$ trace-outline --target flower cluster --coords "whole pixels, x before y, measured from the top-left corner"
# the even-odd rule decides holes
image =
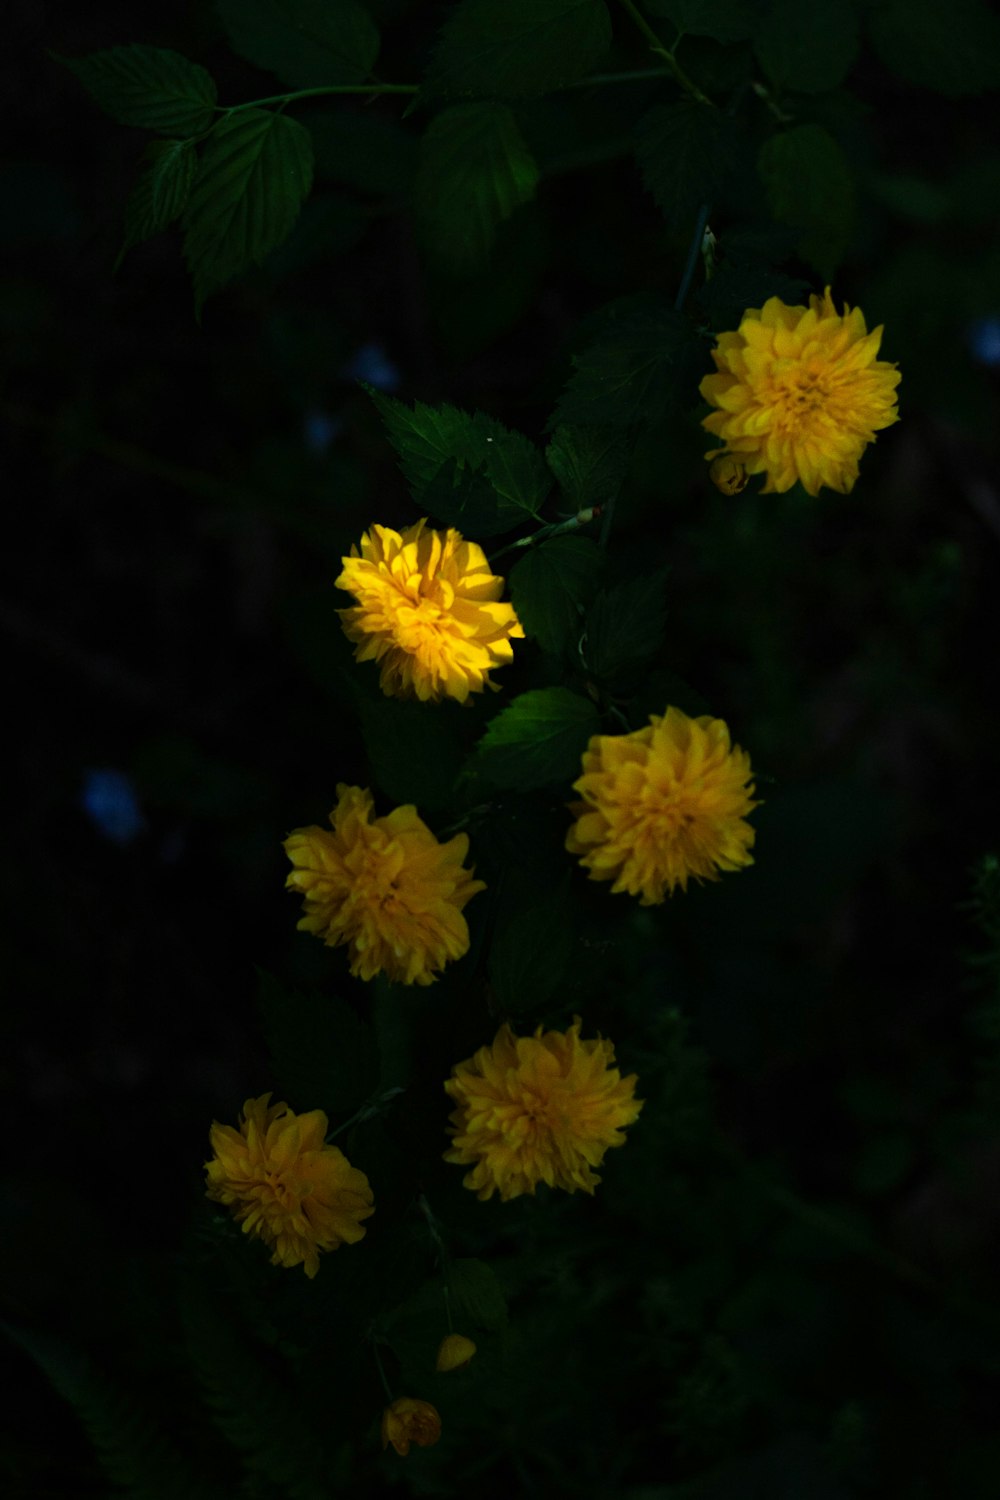
[[[470,694],[491,686],[489,671],[513,661],[512,640],[525,634],[511,605],[500,601],[504,579],[492,574],[483,550],[452,528],[443,533],[427,529],[423,519],[401,534],[385,526],[373,526],[346,558],[336,584],[356,598],[357,606],[340,611],[344,630],[356,647],[355,659],[380,663],[380,684],[385,695],[437,702],[446,697],[465,702]]]
[[[319,1267],[319,1252],[358,1242],[366,1233],[360,1222],[373,1214],[373,1195],[366,1176],[348,1162],[339,1148],[325,1143],[329,1122],[321,1109],[297,1115],[284,1103],[270,1104],[271,1093],[245,1101],[237,1128],[213,1122],[209,1136],[214,1156],[205,1165],[209,1198],[230,1208],[246,1234],[262,1239],[272,1250],[271,1264],[292,1267],[302,1264],[309,1279],[315,1276]]]
[[[332,831],[313,826],[294,831],[283,844],[293,867],[285,885],[305,896],[305,913],[297,927],[320,936],[328,946],[347,945],[352,974],[368,981],[381,971],[394,982],[427,986],[435,980],[447,962],[460,958],[469,948],[469,932],[462,910],[471,897],[486,887],[462,865],[468,851],[468,835],[460,834],[441,845],[410,804],[397,808],[386,817],[375,818],[373,800],[369,790],[339,784],[337,805],[330,814]]]
[[[445,1154],[446,1161],[472,1167],[463,1182],[483,1200],[498,1192],[503,1201],[534,1191],[539,1182],[571,1192],[579,1190],[592,1194],[600,1179],[595,1171],[608,1148],[625,1144],[624,1128],[636,1121],[643,1104],[634,1098],[635,1074],[623,1079],[614,1064],[614,1048],[608,1040],[583,1041],[580,1036],[581,1021],[577,1017],[567,1031],[544,1031],[540,1025],[532,1037],[517,1037],[505,1023],[490,1046],[481,1047],[471,1058],[455,1066],[444,1088],[457,1105],[450,1117],[451,1149]]]
[[[869,333],[861,310],[846,307],[838,315],[828,287],[823,296],[811,295],[809,307],[789,306],[772,296],[761,309],[747,309],[737,330],[719,335],[713,357],[717,372],[702,379],[700,393],[715,409],[703,422],[703,426],[726,446],[705,455],[712,460],[731,454],[750,475],[766,474],[763,493],[788,491],[797,481],[814,497],[823,485],[845,494],[857,481],[859,458],[877,432],[898,420],[895,390],[900,378],[894,364],[877,359],[882,333],[881,326]],[[739,488],[736,474],[714,469],[715,482],[724,477],[723,488]]]
[[[583,757],[582,773],[573,786],[582,799],[570,806],[577,819],[565,839],[568,851],[578,856],[593,880],[613,880],[612,892],[639,896],[641,905],[658,904],[689,880],[717,879],[719,870],[735,870],[750,863],[755,834],[745,817],[755,806],[748,755],[732,742],[725,722],[708,717],[691,718],[673,706],[662,716],[651,715],[648,727],[626,735],[593,737]]]

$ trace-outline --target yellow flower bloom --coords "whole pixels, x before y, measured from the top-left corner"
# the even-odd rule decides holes
[[[837,314],[828,286],[823,296],[811,295],[809,308],[787,305],[774,296],[760,309],[747,309],[737,331],[720,334],[712,354],[718,372],[702,379],[699,392],[716,410],[701,424],[726,445],[705,455],[710,459],[732,453],[751,474],[767,474],[762,493],[788,491],[798,480],[813,497],[823,485],[845,494],[857,480],[859,457],[878,431],[897,421],[895,388],[901,378],[893,364],[877,359],[883,327],[868,333],[862,311],[844,306],[843,316]]]
[[[391,1443],[398,1456],[407,1457],[412,1443],[422,1447],[431,1447],[439,1441],[441,1433],[441,1419],[437,1410],[430,1402],[408,1397],[401,1397],[393,1401],[383,1412],[381,1423],[381,1438],[383,1450]]]
[[[566,838],[566,850],[578,856],[594,880],[614,880],[612,892],[639,895],[644,906],[660,903],[679,886],[685,890],[688,879],[718,879],[718,870],[733,870],[752,863],[750,852],[756,834],[744,818],[755,806],[749,756],[732,742],[725,722],[705,716],[693,719],[673,706],[661,717],[652,714],[647,728],[622,736],[593,736],[582,758],[583,772],[573,786],[583,799],[569,807],[577,819]]]
[[[365,1175],[349,1163],[337,1146],[324,1144],[329,1122],[321,1109],[297,1115],[284,1103],[270,1104],[271,1093],[244,1102],[238,1129],[214,1122],[209,1135],[214,1157],[205,1164],[209,1198],[230,1208],[246,1234],[262,1239],[273,1251],[271,1264],[292,1267],[303,1263],[307,1277],[314,1278],[319,1266],[318,1252],[335,1249],[343,1243],[357,1243],[366,1233],[360,1222],[374,1212],[372,1191]]]
[[[333,832],[314,826],[293,831],[283,845],[294,867],[285,886],[305,895],[304,914],[297,926],[322,938],[327,946],[348,945],[351,973],[366,981],[383,971],[393,983],[430,985],[448,962],[462,957],[469,947],[469,931],[461,909],[485,884],[462,866],[470,843],[464,832],[441,845],[410,804],[397,808],[386,817],[373,818],[373,798],[367,789],[338,784],[338,803],[329,816]]]
[[[449,1132],[454,1138],[446,1161],[474,1167],[463,1183],[485,1201],[497,1190],[504,1201],[535,1191],[537,1182],[592,1194],[600,1179],[595,1171],[608,1148],[624,1144],[623,1128],[635,1122],[643,1103],[634,1099],[635,1074],[623,1079],[614,1064],[614,1048],[609,1040],[581,1041],[579,1017],[566,1032],[536,1030],[534,1037],[517,1037],[505,1023],[490,1046],[481,1047],[473,1057],[455,1066],[444,1088],[458,1105],[450,1116]]]
[[[347,637],[356,644],[355,657],[358,661],[375,660],[381,664],[380,686],[386,695],[438,702],[447,696],[464,703],[470,693],[493,687],[488,672],[513,661],[511,639],[524,637],[512,605],[500,602],[504,579],[492,574],[483,550],[452,528],[444,532],[425,530],[425,519],[401,533],[376,524],[362,537],[360,549],[353,547],[335,584],[355,596],[358,606],[339,611]]]
[[[464,1335],[452,1333],[444,1337],[438,1349],[435,1368],[438,1373],[445,1373],[467,1366],[478,1351],[476,1344]]]
[[[728,454],[714,459],[709,468],[709,479],[722,492],[728,494],[739,494],[746,488],[749,478],[744,464]]]

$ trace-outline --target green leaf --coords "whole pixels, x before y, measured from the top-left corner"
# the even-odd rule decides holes
[[[368,76],[379,52],[379,34],[371,15],[358,0],[218,0],[219,13],[233,48],[242,57],[297,88],[359,83]]]
[[[858,47],[858,26],[855,7],[850,0],[810,0],[807,5],[798,0],[769,0],[768,7],[754,30],[754,50],[764,72],[777,88],[806,93],[821,93],[837,88],[843,81],[855,59]]]
[[[521,97],[541,94],[585,77],[611,45],[611,23],[605,0],[462,0],[452,12],[439,37],[427,76],[427,89],[440,93]]]
[[[656,652],[662,643],[665,629],[666,597],[666,569],[660,569],[655,572],[639,576],[601,592],[588,613],[583,653],[589,670],[598,680],[613,683],[639,666]]]
[[[879,0],[868,8],[867,20],[873,46],[889,69],[911,83],[954,98],[1000,88],[1000,16],[981,0],[886,0]]]
[[[806,123],[772,137],[761,147],[757,169],[766,189],[772,212],[779,221],[801,230],[798,252],[826,280],[831,279],[844,254],[854,223],[854,178],[846,157],[834,138],[821,126]]]
[[[334,1128],[365,1102],[377,1089],[379,1073],[378,1050],[373,1030],[357,1016],[346,1001],[325,993],[296,991],[259,969],[257,998],[262,1027],[272,1062],[275,1094],[286,1099],[296,1113],[319,1108],[326,1111]]]
[[[366,749],[378,787],[397,805],[413,803],[422,814],[448,808],[453,800],[454,786],[462,764],[462,750],[443,713],[428,713],[422,706],[393,699],[381,698],[362,704],[361,721]]]
[[[638,123],[636,130],[636,155],[644,183],[670,224],[679,227],[693,219],[700,204],[713,201],[739,166],[742,156],[742,138],[740,128],[734,120],[720,110],[683,98],[676,103],[651,109]]]
[[[450,1293],[457,1319],[487,1331],[494,1331],[502,1327],[507,1321],[506,1301],[496,1276],[489,1265],[476,1259],[458,1259],[451,1262],[449,1268]]]
[[[482,412],[466,413],[448,405],[434,408],[416,402],[412,410],[399,400],[369,390],[382,417],[389,438],[400,457],[400,467],[418,504],[449,525],[461,521],[476,537],[485,538],[514,528],[539,511],[551,487],[548,472],[539,452],[525,435],[508,429]]]
[[[206,144],[186,209],[184,254],[194,281],[196,304],[199,311],[206,298],[253,264],[257,264],[289,234],[312,183],[312,153],[309,133],[289,116],[260,109],[245,109],[224,118],[212,132]]]
[[[788,305],[805,305],[810,288],[808,283],[763,262],[745,261],[739,264],[723,264],[716,267],[711,279],[698,290],[695,300],[704,311],[712,328],[721,331],[736,328],[747,310],[762,307],[769,297],[777,296]]]
[[[124,244],[117,260],[119,265],[129,249],[165,229],[182,213],[188,198],[197,163],[195,148],[189,140],[151,141],[144,154],[144,164],[126,207]]]
[[[556,654],[570,651],[575,645],[581,632],[583,608],[594,595],[605,561],[605,554],[593,540],[578,536],[553,537],[531,549],[513,568],[510,575],[510,595],[519,619],[528,637],[537,641],[543,650]]]
[[[629,451],[622,433],[612,428],[564,426],[556,427],[546,452],[546,459],[566,498],[580,510],[605,505],[617,495],[628,469]]]
[[[215,84],[208,71],[174,51],[147,46],[134,45],[117,47],[75,59],[57,58],[78,77],[97,104],[121,124],[148,128],[169,136],[194,136],[209,128],[214,117],[217,94]]]
[[[462,775],[481,779],[494,787],[527,790],[573,782],[579,774],[581,757],[591,736],[599,731],[599,717],[593,702],[561,686],[530,691],[519,696],[492,720]]]
[[[662,417],[673,399],[692,400],[704,356],[700,340],[688,320],[663,299],[649,298],[608,315],[601,333],[584,354],[573,357],[574,372],[559,402],[551,425],[571,424],[625,427]]]
[[[494,102],[452,106],[433,119],[422,140],[414,187],[417,224],[426,250],[437,261],[459,271],[475,271],[486,260],[494,243],[498,226],[533,197],[540,174],[509,107]]]
[[[532,892],[530,903],[498,918],[487,966],[499,1011],[514,1014],[542,1008],[563,983],[574,945],[573,907],[568,878],[554,888]]]
[[[646,0],[645,9],[652,15],[667,19],[683,34],[708,37],[723,44],[744,40],[752,34],[755,21],[755,10],[753,0]]]

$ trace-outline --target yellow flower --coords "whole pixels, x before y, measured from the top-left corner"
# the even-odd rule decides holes
[[[722,492],[728,494],[739,494],[746,488],[749,478],[743,463],[728,455],[714,458],[709,469],[709,479]]]
[[[483,550],[452,528],[444,532],[425,530],[425,519],[401,533],[376,524],[362,537],[360,549],[353,547],[335,584],[355,596],[358,606],[339,611],[346,635],[355,644],[357,661],[375,660],[381,664],[380,686],[386,695],[438,702],[447,696],[464,703],[470,693],[493,687],[488,672],[513,661],[511,639],[524,637],[512,605],[500,602],[504,579],[492,574]]]
[[[583,800],[570,806],[577,819],[567,836],[566,849],[580,858],[594,880],[614,880],[612,892],[639,895],[643,906],[661,903],[678,885],[685,890],[688,879],[718,879],[717,870],[734,870],[753,862],[749,852],[756,834],[744,818],[755,806],[749,756],[732,742],[725,722],[705,716],[694,719],[670,706],[662,717],[651,714],[649,727],[623,736],[593,736],[582,758],[583,772],[573,785]]]
[[[209,1135],[214,1157],[205,1164],[209,1198],[230,1208],[246,1234],[262,1239],[272,1250],[271,1264],[292,1267],[303,1263],[307,1277],[314,1278],[319,1266],[319,1251],[336,1249],[343,1243],[357,1243],[366,1233],[359,1222],[374,1213],[372,1191],[365,1175],[349,1163],[337,1146],[324,1144],[329,1122],[321,1109],[297,1115],[284,1103],[270,1104],[271,1093],[244,1102],[238,1129],[214,1122]]]
[[[485,884],[462,865],[470,842],[464,832],[441,845],[410,804],[397,808],[386,817],[373,818],[374,804],[369,790],[337,784],[338,803],[329,816],[333,832],[314,826],[293,831],[283,845],[294,867],[285,886],[305,895],[304,912],[297,928],[320,936],[327,946],[348,945],[351,973],[366,981],[383,971],[393,983],[430,985],[448,962],[462,957],[469,947],[469,931],[461,909]]]
[[[403,1457],[408,1455],[411,1444],[428,1448],[438,1443],[441,1433],[441,1419],[437,1410],[430,1402],[408,1397],[401,1397],[393,1401],[383,1412],[381,1423],[381,1438],[383,1450],[391,1443],[397,1454]]]
[[[440,1374],[467,1366],[478,1350],[476,1344],[464,1335],[452,1333],[444,1337],[438,1349],[435,1368]]]
[[[608,1148],[624,1144],[623,1128],[635,1122],[643,1103],[634,1099],[635,1074],[623,1079],[614,1064],[614,1048],[609,1040],[581,1041],[579,1017],[566,1032],[536,1030],[534,1037],[517,1037],[505,1023],[490,1046],[481,1047],[473,1057],[455,1066],[444,1087],[458,1106],[450,1116],[449,1132],[454,1138],[446,1161],[474,1167],[462,1181],[484,1201],[497,1190],[504,1201],[535,1191],[537,1182],[592,1194],[600,1179],[595,1171]]]
[[[717,409],[701,425],[724,441],[725,448],[705,454],[708,459],[733,454],[751,474],[767,474],[762,493],[788,491],[798,480],[813,497],[823,485],[845,494],[851,490],[857,478],[859,457],[878,431],[897,421],[895,388],[900,379],[895,365],[877,359],[883,327],[868,333],[862,311],[844,306],[843,316],[837,314],[828,286],[822,297],[811,295],[809,308],[787,305],[774,296],[760,309],[747,309],[736,332],[721,333],[712,354],[718,373],[704,377],[699,388],[703,397]]]

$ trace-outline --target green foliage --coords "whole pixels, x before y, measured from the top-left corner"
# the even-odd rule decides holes
[[[443,29],[433,55],[427,79],[427,89],[440,93],[519,97],[542,94],[586,76],[612,43],[610,18],[605,0],[459,0]]]
[[[463,756],[455,725],[447,710],[433,713],[421,705],[380,696],[361,705],[361,727],[376,783],[395,805],[413,803],[423,816],[450,807]]]
[[[474,1328],[494,1332],[503,1327],[507,1320],[506,1301],[496,1275],[490,1266],[479,1260],[469,1258],[452,1261],[449,1266],[449,1288],[458,1321],[466,1321]]]
[[[629,451],[623,434],[613,428],[560,426],[556,428],[546,451],[546,459],[557,479],[565,498],[580,510],[596,506],[605,506],[617,496],[628,467]]]
[[[647,8],[650,14],[669,19],[681,34],[707,37],[721,43],[730,43],[745,40],[752,34],[756,18],[755,0],[648,0]]]
[[[689,321],[666,300],[651,296],[607,309],[598,336],[583,354],[573,356],[574,371],[559,401],[551,426],[580,424],[619,428],[656,420],[693,376],[701,360],[701,347]]]
[[[45,1373],[55,1390],[72,1406],[85,1429],[108,1479],[134,1500],[174,1500],[182,1494],[194,1500],[209,1500],[214,1491],[185,1459],[152,1413],[145,1410],[133,1391],[112,1383],[87,1356],[48,1334],[4,1325],[4,1331]]]
[[[371,391],[372,399],[383,418],[387,435],[400,457],[400,467],[418,505],[431,511],[437,519],[484,538],[510,530],[537,513],[552,486],[543,459],[529,439],[480,412],[470,414],[446,405],[434,409],[417,402],[411,410],[398,400]],[[483,482],[473,486],[460,482],[474,474]]]
[[[563,687],[533,690],[522,694],[492,719],[463,775],[501,789],[527,790],[571,783],[579,773],[580,757],[590,737],[598,731],[600,723],[596,708],[589,700]]]
[[[604,554],[590,538],[570,535],[554,537],[531,549],[511,570],[509,587],[513,605],[528,637],[538,641],[543,650],[556,654],[571,652],[577,645],[582,626],[583,610],[595,593],[604,565]]]
[[[558,885],[516,890],[512,898],[505,901],[506,891],[501,892],[501,908],[489,953],[488,972],[496,1002],[502,1013],[517,1015],[540,1009],[555,999],[565,978],[574,944],[574,908],[568,877]]]
[[[955,98],[1000,88],[1000,17],[982,0],[957,0],[944,6],[939,0],[878,0],[867,9],[867,19],[873,45],[889,69],[913,84]]]
[[[321,1443],[307,1417],[288,1364],[277,1355],[256,1345],[230,1321],[215,1297],[191,1285],[182,1293],[181,1314],[185,1344],[213,1421],[237,1453],[248,1476],[260,1476],[276,1486],[288,1500],[328,1500],[327,1461]]]
[[[373,1095],[379,1079],[378,1047],[371,1025],[361,1020],[347,1002],[329,994],[291,989],[273,976],[259,970],[257,998],[262,1030],[270,1055],[275,1093],[283,1096],[295,1113],[321,1108],[330,1116],[331,1128],[335,1128]]]
[[[217,0],[217,7],[231,44],[239,55],[297,88],[357,83],[369,75],[379,52],[379,34],[371,15],[360,0]]]
[[[254,108],[227,115],[213,130],[204,149],[184,216],[184,256],[193,277],[196,306],[199,312],[207,296],[250,267],[261,262],[291,231],[312,181],[312,150],[308,132],[289,116]]]
[[[100,107],[121,124],[147,128],[168,136],[189,137],[199,135],[212,126],[217,96],[214,81],[205,69],[171,50],[139,45],[117,47],[76,59],[58,58],[77,76]]]
[[[126,208],[124,244],[119,257],[119,263],[129,249],[163,230],[180,217],[186,205],[198,161],[191,141],[171,140],[163,142],[151,141],[144,154],[144,163]]]
[[[834,89],[842,83],[856,57],[858,45],[858,28],[855,7],[851,0],[811,0],[808,5],[799,4],[797,0],[767,0],[766,8],[754,31],[754,49],[758,60],[769,80],[776,88],[805,93],[819,93]]]
[[[666,569],[640,576],[599,593],[586,616],[586,632],[582,650],[588,669],[598,681],[611,684],[621,679],[656,652],[663,640],[666,611]]]
[[[770,297],[778,297],[788,305],[806,305],[810,288],[807,282],[755,258],[717,265],[712,276],[698,291],[696,300],[699,307],[703,309],[713,329],[723,331],[737,327],[746,309],[761,308]]]
[[[840,146],[823,126],[808,124],[794,127],[767,140],[759,152],[758,167],[775,218],[799,230],[798,252],[826,280],[831,279],[843,256],[854,224],[854,182],[851,168]]]
[[[683,228],[692,220],[700,204],[713,202],[740,166],[742,134],[734,119],[719,110],[689,99],[682,99],[672,105],[655,107],[640,120],[637,129],[636,155],[644,183],[670,224]]]
[[[535,195],[539,171],[509,107],[496,103],[455,105],[438,114],[423,136],[414,188],[417,222],[429,254],[459,271],[473,272],[487,259],[495,241],[498,226]]]

